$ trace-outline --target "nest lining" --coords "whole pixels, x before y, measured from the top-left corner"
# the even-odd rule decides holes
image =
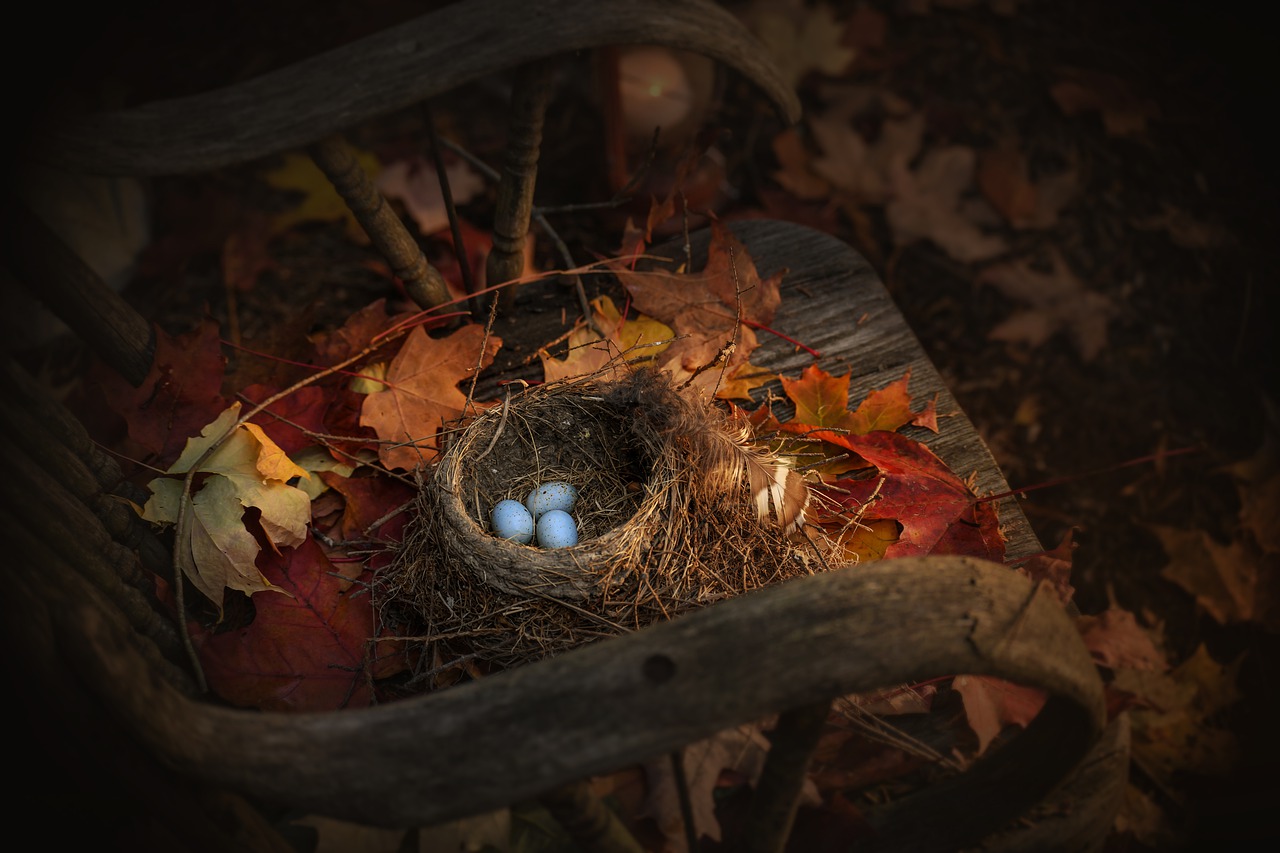
[[[424,662],[474,656],[499,669],[524,664],[600,638],[632,630],[741,593],[810,572],[807,553],[775,526],[760,520],[741,476],[741,454],[753,453],[744,443],[742,431],[719,407],[678,393],[665,373],[642,367],[618,379],[580,378],[531,388],[463,423],[423,479],[413,517],[396,558],[379,578],[384,623],[415,623],[423,626]],[[579,545],[548,551],[497,538],[489,532],[488,512],[500,499],[522,500],[538,484],[556,480],[571,483],[580,493],[573,513],[580,526]]]

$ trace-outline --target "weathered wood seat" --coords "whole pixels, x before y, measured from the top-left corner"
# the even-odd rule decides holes
[[[74,749],[97,755],[96,773],[116,771],[130,797],[153,797],[174,849],[285,849],[256,805],[392,827],[423,826],[538,796],[568,783],[666,753],[727,727],[859,691],[950,674],[989,674],[1048,690],[1050,701],[1024,734],[971,769],[870,815],[881,850],[951,849],[976,843],[1031,809],[1058,787],[1087,817],[1049,830],[1073,850],[1096,847],[1106,833],[1126,757],[1123,730],[1104,732],[1101,682],[1068,614],[1007,567],[959,557],[894,560],[815,576],[721,603],[689,616],[469,684],[376,708],[299,716],[228,709],[196,695],[171,623],[152,604],[146,568],[165,561],[154,541],[118,497],[119,468],[44,388],[9,361],[3,405],[3,533],[11,548],[11,587],[4,597],[7,656],[28,713],[65,729]],[[660,43],[706,53],[749,75],[794,118],[796,100],[711,3],[525,3],[520,26],[481,13],[507,4],[495,1],[453,5],[402,28],[213,96],[44,125],[34,140],[53,163],[95,174],[163,174],[201,170],[303,145],[486,73],[560,51],[624,42]],[[913,397],[939,396],[940,433],[920,436],[960,475],[973,474],[980,493],[1008,492],[1003,476],[864,258],[834,238],[784,222],[752,221],[734,226],[763,273],[788,268],[777,327],[824,353],[819,364],[836,373],[852,369],[852,401],[910,371]],[[10,210],[5,262],[108,361],[136,384],[150,363],[146,324],[20,210]],[[1000,506],[1012,558],[1042,550],[1014,500]],[[779,341],[766,341],[754,362],[793,375],[811,359]],[[486,31],[479,59],[462,69],[450,59]],[[1003,837],[1010,848],[1059,845],[1026,833]]]

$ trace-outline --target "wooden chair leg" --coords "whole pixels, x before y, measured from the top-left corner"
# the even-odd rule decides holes
[[[342,136],[334,134],[310,146],[309,151],[314,161],[340,194],[375,246],[387,261],[395,275],[400,278],[411,298],[424,310],[449,302],[447,286],[441,274],[427,262],[420,246],[358,163],[354,151]]]
[[[832,705],[828,699],[783,712],[770,739],[772,743],[753,798],[753,807],[745,828],[743,837],[745,853],[782,853],[793,826],[809,764]]]
[[[141,385],[151,367],[155,347],[154,332],[150,323],[112,288],[24,204],[14,202],[6,204],[4,214],[2,258],[17,279],[85,342],[94,353],[136,387]]]
[[[545,114],[551,95],[553,65],[551,61],[540,61],[529,66],[518,78],[513,92],[505,159],[499,183],[493,226],[493,245],[486,264],[486,285],[493,286],[517,279],[523,272],[524,248],[533,208],[533,201]],[[514,303],[515,287],[510,287],[497,296],[500,311],[508,309]]]

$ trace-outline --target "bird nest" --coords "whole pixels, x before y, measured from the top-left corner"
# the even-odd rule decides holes
[[[644,367],[616,379],[584,378],[531,387],[450,430],[438,460],[425,472],[405,538],[392,564],[380,574],[384,617],[423,624],[426,664],[473,657],[501,669],[530,662],[594,640],[633,630],[741,593],[811,572],[806,552],[793,539],[799,495],[791,488],[789,514],[783,513],[779,490],[776,504],[759,500],[761,483],[790,482],[808,496],[798,475],[749,443],[749,431],[719,406],[679,393],[666,374]],[[490,531],[489,512],[501,499],[521,500],[539,484],[564,481],[577,489],[578,545],[550,550],[499,538]]]

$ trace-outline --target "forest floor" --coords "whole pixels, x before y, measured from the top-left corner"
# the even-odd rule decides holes
[[[1169,735],[1133,767],[1133,796],[1110,850],[1171,849],[1279,836],[1268,811],[1279,802],[1280,597],[1276,502],[1277,372],[1275,365],[1276,156],[1261,133],[1272,75],[1262,27],[1206,3],[904,1],[826,6],[838,39],[800,31],[775,47],[791,65],[807,114],[798,127],[787,130],[739,83],[717,89],[706,121],[721,131],[687,190],[692,211],[712,210],[722,219],[763,216],[800,221],[846,240],[870,260],[1013,487],[1026,490],[1022,508],[1047,548],[1074,530],[1075,604],[1088,615],[1119,607],[1134,614],[1175,670],[1203,647],[1226,674],[1194,720],[1213,736]],[[607,127],[585,81],[553,103],[540,170],[539,206],[578,204],[613,197]],[[642,220],[686,149],[660,149],[633,201],[607,210],[554,216],[558,233],[580,260],[617,252],[627,217]],[[338,10],[331,19],[293,3],[237,4],[209,29],[230,39],[294,24],[292,42],[259,62],[282,63],[305,44],[336,43],[351,36],[352,12]],[[503,143],[505,87],[491,80],[439,98],[432,106],[441,133],[492,164]],[[151,255],[152,279],[130,295],[151,317],[174,324],[198,314],[205,291],[172,294],[173,256]],[[239,332],[249,340],[278,324],[289,305],[261,303],[250,293],[240,296]],[[326,244],[325,256],[276,258],[298,281],[311,269],[352,260],[351,248]],[[186,244],[180,278],[216,280],[218,251]],[[186,58],[194,86],[225,71],[230,47]],[[918,218],[893,205],[897,161],[913,171]],[[402,17],[413,4],[380,2],[356,30]],[[484,222],[490,197],[480,190],[459,206],[472,222]],[[330,307],[339,319],[373,293],[353,272],[351,302]],[[814,6],[782,2],[800,24],[818,19]],[[536,251],[544,269],[560,263],[544,237]],[[770,7],[759,2],[732,6],[748,16]],[[971,157],[957,174],[945,151]],[[218,297],[211,310],[226,321],[226,300]],[[220,191],[244,188],[226,175]],[[1155,726],[1139,736],[1160,740]]]

